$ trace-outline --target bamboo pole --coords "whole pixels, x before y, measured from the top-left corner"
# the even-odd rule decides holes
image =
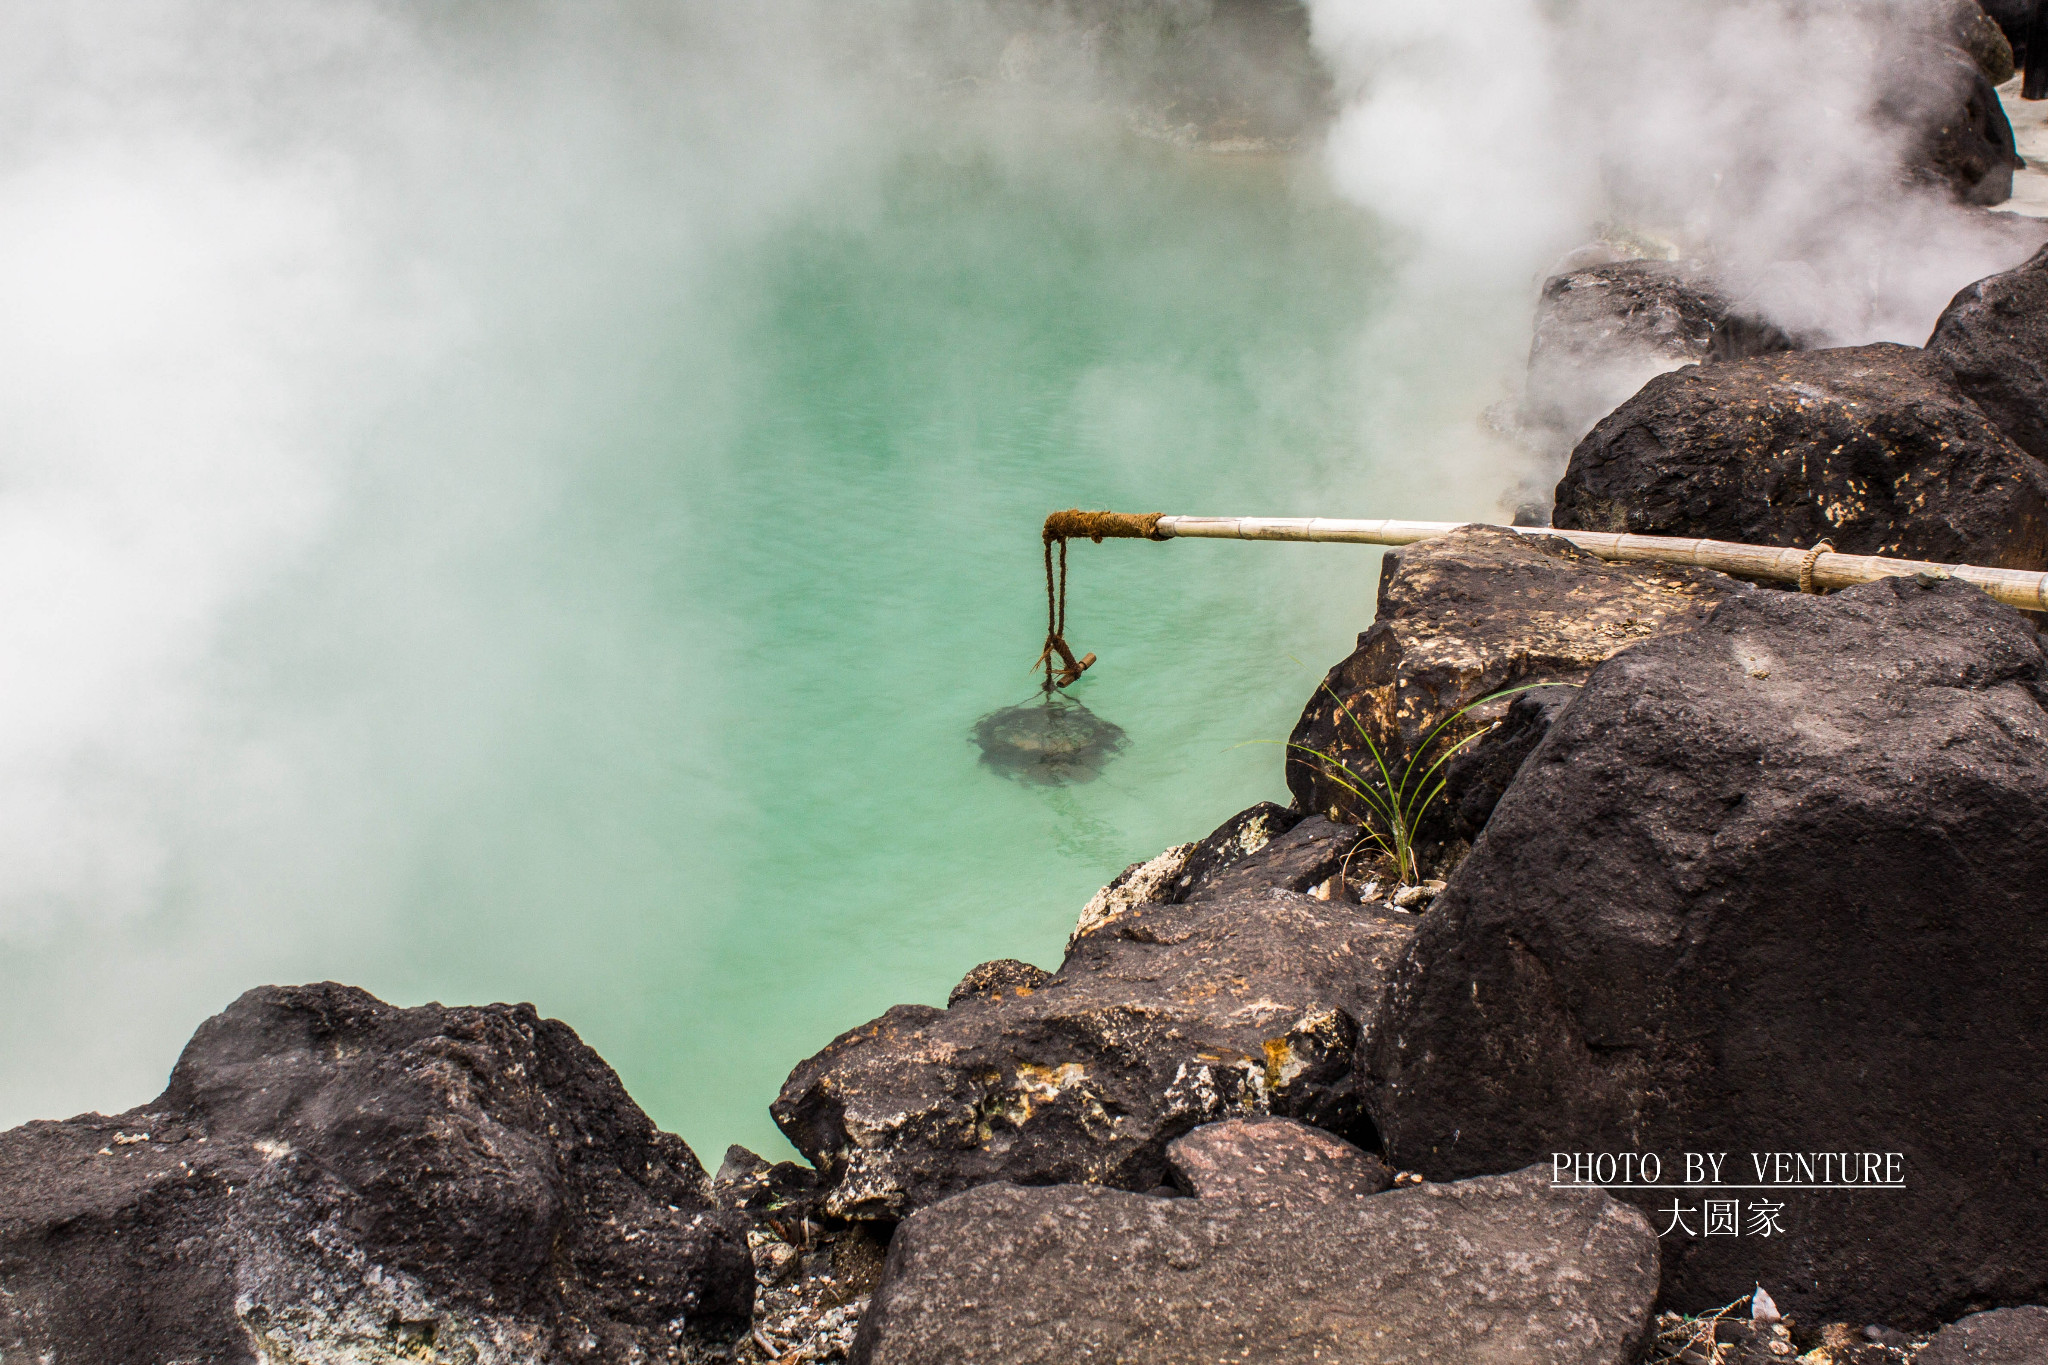
[[[1841,588],[1894,576],[1920,575],[1955,578],[1976,586],[2000,602],[2027,611],[2048,611],[2048,573],[1761,546],[1711,540],[1519,526],[1495,528],[1526,535],[1559,537],[1603,559],[1627,562],[1656,561],[1696,565],[1745,577],[1798,583],[1805,579],[1818,589]],[[1047,524],[1047,536],[1055,536],[1058,518],[1086,515],[1094,520],[1078,533],[1114,537],[1243,539],[1399,546],[1439,536],[1471,523],[1315,518],[1203,517],[1192,516],[1058,513]]]

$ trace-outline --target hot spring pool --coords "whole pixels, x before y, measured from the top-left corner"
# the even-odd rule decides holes
[[[17,338],[1,396],[15,480],[0,489],[13,554],[16,716],[0,724],[13,829],[0,888],[0,1124],[134,1104],[154,1093],[192,1026],[252,984],[339,978],[398,1002],[528,1000],[577,1027],[654,1116],[714,1163],[728,1141],[783,1152],[765,1109],[789,1066],[896,1001],[938,1001],[969,966],[1006,955],[1054,966],[1079,906],[1118,869],[1284,791],[1276,748],[1319,675],[1370,619],[1377,555],[1338,547],[1124,542],[1073,547],[1069,639],[1102,657],[1074,692],[1127,741],[1089,782],[1018,783],[980,761],[976,720],[1031,696],[1044,616],[1037,525],[1058,506],[1288,515],[1492,515],[1499,490],[1438,457],[1495,397],[1491,370],[1437,363],[1460,347],[1519,346],[1525,316],[1387,326],[1397,283],[1375,224],[1330,193],[1313,157],[1212,157],[1133,137],[1112,117],[1001,94],[926,91],[873,108],[852,94],[748,84],[739,126],[712,107],[739,87],[669,81],[699,38],[667,31],[624,46],[558,18],[527,36],[497,34],[492,79],[460,66],[477,34],[356,32],[264,36],[240,103],[173,82],[32,138],[0,168],[0,245]],[[203,70],[223,53],[196,23],[160,61]]]

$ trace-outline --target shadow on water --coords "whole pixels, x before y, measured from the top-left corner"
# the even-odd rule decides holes
[[[976,723],[972,736],[982,752],[982,763],[1000,774],[1033,785],[1060,786],[1094,780],[1128,741],[1124,730],[1092,713],[1084,704],[1065,694],[1049,693],[1036,700],[991,712]]]

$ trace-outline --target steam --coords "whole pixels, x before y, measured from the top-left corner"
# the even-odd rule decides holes
[[[260,980],[348,977],[388,954],[420,830],[491,782],[495,748],[521,721],[520,685],[586,604],[527,593],[522,615],[479,613],[463,572],[521,572],[574,461],[549,458],[588,441],[554,386],[630,396],[629,356],[589,319],[635,315],[634,271],[660,272],[665,300],[713,288],[716,253],[820,195],[856,214],[878,127],[898,116],[886,85],[848,70],[860,35],[819,6],[521,1],[478,7],[354,0],[248,5],[230,0],[84,0],[7,8],[0,26],[0,593],[0,1037],[0,1124],[147,1098],[194,1020]],[[321,689],[339,639],[372,640],[393,660],[373,692]],[[698,693],[715,706],[716,663],[707,649]],[[402,751],[400,772],[364,765]]]
[[[736,438],[770,366],[746,350],[775,301],[744,296],[749,254],[781,233],[858,233],[908,150],[1026,176],[1064,175],[1031,120],[1099,122],[1108,53],[1149,81],[1201,35],[1199,4],[1117,30],[1040,0],[491,0],[74,0],[0,13],[0,821],[0,1124],[147,1100],[196,1022],[257,982],[339,978],[397,999],[533,998],[618,1059],[608,1018],[662,1068],[696,1036],[697,1055],[639,1092],[651,1103],[739,1075],[703,1112],[762,1111],[777,1079],[755,1020],[726,1020],[725,1047],[684,1006],[768,893],[750,867],[802,802],[764,814],[726,766],[765,667],[714,590],[708,549],[734,519]],[[1293,417],[1341,405],[1277,343],[1251,379]],[[1096,413],[1158,415],[1161,382],[1103,368],[1076,401]],[[849,865],[842,828],[776,857]],[[1219,122],[1229,105],[1212,89],[1174,120]],[[916,488],[934,524],[952,517],[953,488]],[[837,678],[778,694],[836,708]],[[984,492],[964,450],[958,502]],[[1178,474],[1163,453],[1147,487]]]
[[[408,907],[446,895],[423,846],[489,868],[495,838],[561,812],[523,808],[513,750],[542,684],[574,693],[599,621],[658,584],[675,672],[617,687],[574,741],[696,783],[661,835],[672,843],[734,841],[759,812],[719,811],[697,747],[641,754],[683,701],[707,733],[750,700],[722,606],[688,591],[702,532],[731,510],[697,502],[689,461],[721,458],[720,406],[635,419],[653,363],[713,395],[749,381],[728,371],[731,340],[759,322],[721,273],[736,250],[800,217],[853,225],[872,212],[882,167],[936,122],[983,117],[991,147],[1030,139],[1008,105],[973,111],[963,94],[1030,80],[1085,102],[1105,89],[1104,52],[1172,98],[1153,132],[1230,128],[1239,70],[1203,47],[1208,12],[1250,11],[1242,53],[1286,48],[1267,7],[1154,3],[1167,25],[1118,29],[1040,0],[763,0],[496,0],[488,5],[375,0],[70,0],[0,11],[0,680],[0,1123],[145,1100],[194,1022],[255,981],[340,977],[404,995],[398,952],[477,953],[403,921]],[[1897,33],[1866,12],[1655,0],[1316,0],[1313,19],[1343,107],[1327,149],[1333,181],[1400,237],[1402,274],[1355,344],[1356,395],[1321,393],[1322,361],[1255,356],[1255,383],[1301,423],[1286,456],[1325,481],[1312,508],[1366,515],[1473,516],[1537,462],[1484,424],[1443,421],[1511,397],[1527,351],[1533,290],[1561,256],[1600,232],[1711,259],[1716,276],[1784,324],[1840,342],[1921,338],[1952,290],[2025,254],[1991,217],[1898,185],[1901,133],[1871,111],[1896,80]],[[560,564],[606,528],[555,533],[593,449],[638,443],[675,463],[674,560],[568,575]],[[578,921],[657,840],[593,822],[568,840],[591,854],[533,897],[562,908],[518,950],[591,994],[615,994],[635,955]],[[1078,400],[1106,419],[1156,425],[1159,394],[1105,369]],[[1321,91],[1286,71],[1251,101],[1276,128],[1310,121]],[[738,872],[708,859],[690,889],[708,905],[743,905]],[[1234,74],[1188,93],[1169,68],[1194,54]],[[1327,435],[1358,410],[1375,423],[1355,444]],[[1129,482],[1178,487],[1166,456]],[[681,333],[658,357],[624,336]],[[351,649],[375,649],[377,668],[347,669]]]
[[[1767,0],[1705,5],[1676,0],[1482,0],[1451,7],[1410,0],[1314,0],[1316,34],[1349,99],[1328,144],[1333,175],[1348,194],[1408,232],[1411,291],[1428,298],[1447,279],[1522,291],[1515,313],[1525,322],[1535,286],[1571,251],[1604,237],[1608,258],[1645,254],[1697,260],[1746,309],[1815,344],[1921,343],[1957,288],[2023,260],[2041,238],[2024,224],[1959,203],[1911,176],[1919,128],[1913,111],[1952,102],[1971,74],[1941,40],[1941,4]],[[1620,395],[1674,359],[1646,356],[1618,361]],[[1505,373],[1517,364],[1504,345],[1492,360]]]

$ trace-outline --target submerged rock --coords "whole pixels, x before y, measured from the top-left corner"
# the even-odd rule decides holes
[[[2015,269],[1980,280],[1959,292],[1939,319],[1927,344],[1927,354],[1950,367],[1960,388],[2014,444],[2037,459],[2048,459],[2048,248]]]
[[[901,1226],[850,1358],[857,1365],[1000,1365],[1097,1360],[1133,1365],[1248,1360],[1269,1364],[1424,1361],[1452,1365],[1629,1365],[1644,1341],[1657,1282],[1658,1242],[1640,1214],[1596,1190],[1554,1191],[1534,1172],[1309,1203],[1241,1198],[1156,1199],[1101,1188],[986,1186],[917,1213]]]
[[[198,1029],[157,1101],[124,1114],[29,1124],[0,1135],[0,1355],[11,1361],[473,1360],[483,1365],[559,1358],[609,1362],[672,1359],[697,1336],[730,1337],[748,1322],[753,1279],[739,1218],[713,1209],[704,1172],[682,1139],[656,1130],[604,1063],[565,1026],[522,1006],[392,1008],[358,989],[330,984],[253,990]]]
[[[1596,426],[1574,452],[1556,491],[1555,526],[1800,547],[1828,539],[1838,551],[2015,568],[2048,568],[2048,467],[2012,444],[1964,393],[1943,361],[1918,349],[1884,344],[1786,354],[1687,369],[1659,377]]]
[[[1389,552],[1383,563],[1376,621],[1358,640],[1357,650],[1331,670],[1302,713],[1290,739],[1367,775],[1378,771],[1363,733],[1382,749],[1397,777],[1433,728],[1465,706],[1504,689],[1541,682],[1574,683],[1618,650],[1646,639],[1693,627],[1726,597],[1751,591],[1748,585],[1712,571],[1681,566],[1606,563],[1558,539],[1474,526]],[[1357,821],[1361,805],[1333,776],[1330,762],[1290,749],[1286,763],[1287,782],[1299,807]],[[1511,702],[1500,699],[1452,724],[1421,766],[1426,767],[1449,746],[1502,718]],[[1449,809],[1438,807],[1428,828],[1434,834],[1448,833]]]
[[[1697,630],[1640,644],[1599,667],[1524,765],[1398,967],[1366,1044],[1373,1104],[1392,1161],[1440,1179],[1517,1167],[1559,1152],[1660,1153],[1668,1181],[1686,1152],[1727,1152],[1727,1182],[1841,1183],[1806,1174],[1816,1153],[1899,1153],[1895,1187],[1853,1192],[1740,1192],[1741,1235],[1706,1235],[1703,1199],[1681,1199],[1677,1225],[1664,1213],[1666,1301],[1683,1308],[1730,1302],[1762,1283],[1799,1319],[1931,1325],[1972,1303],[2030,1303],[2048,1292],[2048,1189],[2038,1169],[2048,1126],[2048,925],[2040,892],[2048,878],[2048,664],[2031,625],[1962,582],[1892,578],[1823,597],[1760,591],[1731,599]],[[1654,1213],[1673,1204],[1671,1191],[1616,1191]]]
[[[997,1181],[1099,1183],[1146,1191],[1165,1182],[1167,1144],[1196,1125],[1234,1116],[1280,1112],[1342,1131],[1356,1129],[1362,1113],[1352,1071],[1359,1027],[1377,1001],[1382,975],[1411,935],[1413,919],[1290,891],[1307,877],[1327,878],[1359,834],[1309,819],[1227,864],[1228,884],[1194,891],[1187,901],[1136,900],[1076,936],[1059,971],[1037,985],[962,992],[948,1010],[906,1004],[843,1036],[794,1070],[771,1110],[778,1124],[829,1184],[822,1207],[834,1217],[891,1220],[972,1186]]]
[[[983,763],[1006,776],[1035,785],[1062,785],[1093,780],[1127,743],[1126,733],[1066,694],[1051,693],[1036,701],[995,711],[982,718],[974,727],[973,738],[981,750]]]

